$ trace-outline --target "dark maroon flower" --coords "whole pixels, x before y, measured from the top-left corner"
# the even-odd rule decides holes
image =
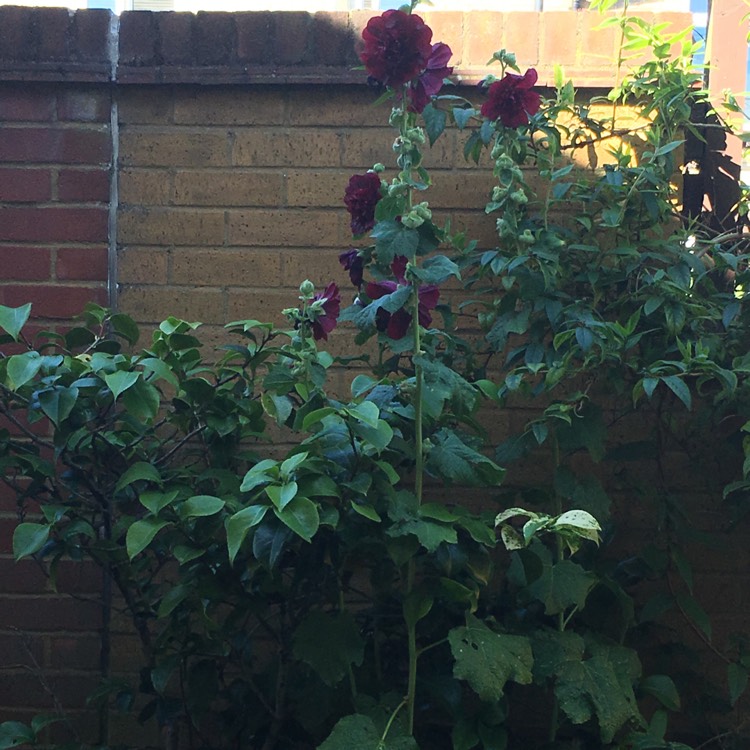
[[[379,176],[373,172],[368,172],[363,175],[352,175],[345,190],[344,202],[351,217],[351,230],[354,235],[364,234],[375,226],[375,208],[381,197],[380,189],[381,183]]]
[[[340,311],[340,307],[341,301],[338,288],[335,283],[330,283],[323,292],[315,294],[312,301],[313,304],[322,301],[322,304],[317,307],[316,316],[311,322],[311,327],[314,339],[318,340],[322,339],[327,340],[329,333],[335,329]]]
[[[453,67],[446,66],[452,54],[450,47],[442,42],[432,45],[432,50],[425,70],[409,88],[407,93],[410,101],[410,109],[418,113],[422,112],[433,96],[439,92],[443,84],[443,80],[452,73]]]
[[[363,276],[364,264],[363,259],[354,247],[349,250],[339,255],[339,261],[345,270],[349,272],[350,279],[353,285],[357,287],[361,287],[363,280]]]
[[[415,78],[426,68],[432,49],[431,45],[432,31],[418,15],[408,14],[398,10],[387,10],[381,15],[370,19],[362,34],[364,46],[359,56],[370,76],[385,85],[395,88],[402,85]]]
[[[379,331],[384,332],[390,339],[399,340],[405,336],[412,320],[412,315],[403,308],[393,313],[381,308],[376,311],[376,326]],[[367,283],[366,290],[368,297],[372,300],[379,299],[396,291],[398,287],[407,284],[404,277],[406,266],[406,258],[398,255],[391,264],[391,269],[398,281],[385,280]],[[439,299],[439,289],[436,285],[419,286],[418,320],[420,325],[427,327],[432,323],[432,317],[429,311],[436,307]]]
[[[489,99],[482,105],[481,113],[485,118],[494,121],[499,119],[502,125],[509,128],[516,128],[529,122],[529,115],[534,115],[539,109],[542,97],[536,92],[531,90],[538,78],[537,70],[529,68],[523,76],[514,74],[508,73],[500,80],[490,85],[487,93]]]

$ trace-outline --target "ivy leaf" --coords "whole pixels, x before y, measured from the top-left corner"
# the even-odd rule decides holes
[[[0,304],[0,328],[12,337],[14,341],[18,341],[19,334],[26,323],[29,317],[31,310],[31,302],[17,308],[11,308]]]
[[[422,265],[414,268],[412,272],[415,277],[425,284],[432,284],[437,285],[441,284],[451,277],[454,277],[460,280],[461,277],[459,268],[457,264],[445,256],[441,255],[437,255],[426,259]]]
[[[480,620],[469,614],[467,618],[467,625],[452,629],[449,634],[449,641],[455,662],[453,673],[458,680],[466,680],[483,701],[496,702],[502,697],[505,684],[510,680],[522,684],[530,684],[532,680],[533,657],[529,640],[525,637],[498,633],[491,630]]]
[[[546,615],[558,614],[567,610],[571,607],[583,608],[588,594],[596,583],[596,575],[570,560],[564,560],[554,563],[548,550],[544,546],[535,546],[531,554],[535,554],[541,561],[543,573],[527,587],[528,594],[544,604]]]
[[[452,526],[424,519],[410,519],[391,528],[388,532],[389,536],[396,537],[411,534],[415,535],[422,546],[430,552],[435,552],[442,543],[454,544],[458,543],[457,532]]]
[[[50,526],[41,524],[25,522],[19,524],[15,529],[13,535],[13,555],[18,560],[36,553],[41,549],[47,541],[50,533]]]
[[[555,687],[555,692],[562,710],[574,724],[582,724],[595,717],[598,721],[602,740],[605,744],[611,742],[617,731],[633,718],[637,720],[639,714],[632,688],[632,681],[638,677],[640,666],[634,653],[629,649],[614,645],[600,644],[595,642],[587,645],[592,655],[587,659],[566,661],[559,671]]]
[[[419,243],[419,233],[414,229],[410,229],[394,220],[386,220],[378,223],[371,233],[372,238],[376,240],[376,249],[378,262],[384,267],[390,264],[396,256],[405,256],[409,261],[414,259]]]
[[[446,429],[440,429],[432,438],[434,446],[428,455],[427,465],[428,471],[457,484],[463,484],[473,486],[496,486],[500,484],[505,474],[505,470],[485,456],[467,445],[453,432]]]
[[[364,655],[364,642],[350,613],[346,612],[330,613],[312,610],[304,619],[295,632],[293,642],[293,652],[295,657],[311,666],[324,682],[330,686],[336,685],[346,676],[351,665],[361,666]]]

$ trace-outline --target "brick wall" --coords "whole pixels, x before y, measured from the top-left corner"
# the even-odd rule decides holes
[[[388,159],[393,133],[386,125],[387,109],[370,106],[376,95],[365,86],[354,50],[355,39],[370,14],[238,13],[187,14],[135,12],[122,15],[118,27],[108,12],[45,10],[2,6],[0,10],[0,304],[17,305],[32,300],[39,325],[58,326],[90,300],[114,304],[149,327],[169,314],[205,321],[209,340],[218,340],[224,322],[249,317],[279,320],[279,310],[295,302],[299,282],[306,277],[321,285],[332,279],[347,287],[336,256],[349,246],[350,234],[341,196],[349,176]],[[94,571],[65,569],[58,594],[31,562],[15,565],[9,554],[16,500],[5,492],[0,503],[0,721],[49,707],[52,691],[66,709],[79,710],[97,667],[99,607],[65,597],[65,591],[95,600],[99,583]],[[497,48],[515,49],[521,67],[537,66],[542,84],[551,83],[552,63],[561,62],[584,94],[612,82],[614,30],[593,31],[600,18],[586,13],[445,13],[424,13],[438,40],[450,43],[464,93],[475,99],[477,92],[467,87],[489,72],[486,63]],[[480,210],[492,179],[464,163],[461,135],[450,130],[426,157],[436,183],[429,200],[437,212],[488,245],[493,242],[495,223]],[[127,669],[133,644],[124,636],[114,644],[113,669]],[[698,584],[710,595],[724,569],[720,561],[709,564]],[[331,338],[332,351],[345,351],[350,343],[345,333]],[[729,626],[736,626],[736,609],[717,603]],[[681,28],[690,22],[686,15],[671,14],[663,18]]]

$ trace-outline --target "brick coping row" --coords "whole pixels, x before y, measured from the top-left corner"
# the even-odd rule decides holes
[[[363,84],[366,80],[355,51],[360,32],[374,12],[205,12],[199,13],[132,11],[116,16],[107,10],[77,10],[0,6],[0,81],[32,81],[137,84]],[[495,70],[487,63],[496,49],[504,48],[515,51],[521,66],[537,66],[542,84],[551,84],[554,63],[564,64],[566,74],[582,86],[595,87],[613,85],[612,53],[616,46],[615,28],[597,30],[603,18],[591,11],[533,12],[441,12],[421,13],[434,32],[433,41],[447,42],[453,50],[454,75],[463,83],[474,83]],[[691,25],[689,13],[642,14],[645,19],[668,22],[675,31]]]

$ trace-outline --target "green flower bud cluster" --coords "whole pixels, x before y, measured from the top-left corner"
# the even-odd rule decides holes
[[[410,229],[414,229],[420,226],[426,221],[431,220],[432,214],[427,202],[423,202],[413,207],[407,214],[403,215],[401,220],[403,225]]]

